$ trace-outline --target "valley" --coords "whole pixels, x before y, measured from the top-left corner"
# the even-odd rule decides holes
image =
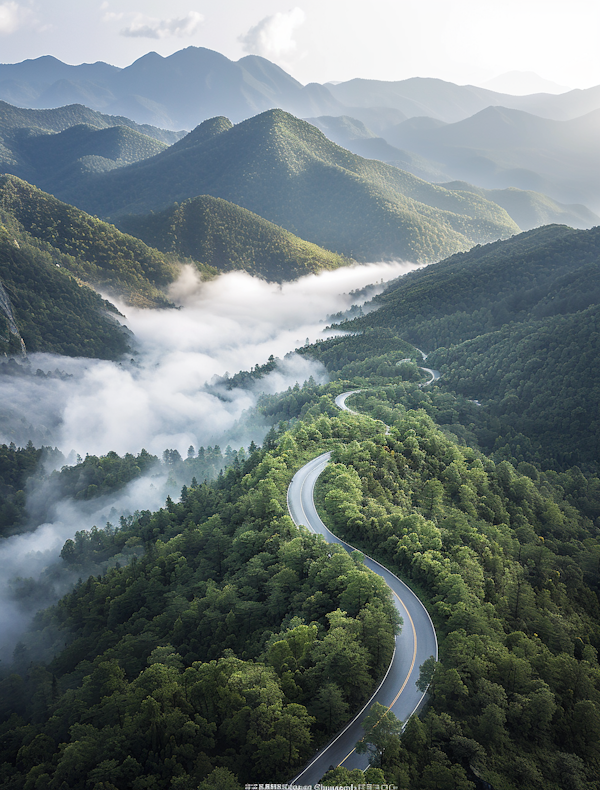
[[[204,47],[189,47],[167,57],[151,52],[125,68],[99,62],[74,66],[50,57],[0,65],[0,781],[9,790],[236,790],[259,783],[395,786],[409,790],[594,790],[600,771],[600,520],[598,324],[600,247],[597,154],[598,88],[521,97],[431,78],[302,84],[268,59],[250,53],[236,62]]]

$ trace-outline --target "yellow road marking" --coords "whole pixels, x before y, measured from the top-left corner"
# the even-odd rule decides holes
[[[414,641],[414,645],[412,661],[406,677],[400,689],[394,699],[388,707],[387,710],[389,712],[397,701],[407,684],[416,662],[417,646],[417,635],[413,620],[404,603],[395,590],[392,590],[405,612],[410,622],[412,629]],[[346,760],[354,753],[356,747],[354,747],[350,753],[337,765],[341,767]]]
[[[389,712],[395,704],[406,687],[415,665],[417,652],[417,634],[414,622],[406,606],[397,592],[390,587],[393,594],[396,597],[409,620],[412,629],[414,644],[412,661],[405,679],[395,697],[387,709]],[[307,474],[301,482],[299,500],[301,509],[305,520],[309,523],[305,524],[310,528],[310,521],[304,508],[303,499],[303,492],[308,476]],[[346,760],[354,753],[355,749],[354,747],[351,752],[337,765],[341,767]]]

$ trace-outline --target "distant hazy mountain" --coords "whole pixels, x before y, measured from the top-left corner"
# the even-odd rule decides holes
[[[349,115],[362,121],[380,136],[387,128],[414,116],[428,116],[452,123],[462,120],[490,106],[501,106],[533,113],[543,117],[566,120],[586,114],[600,107],[600,87],[568,91],[560,95],[539,92],[523,96],[470,85],[462,86],[434,78],[415,78],[392,82],[360,79],[334,84],[304,86],[276,65],[263,58],[252,55],[235,62],[207,48],[188,47],[166,58],[151,52],[124,69],[102,63],[69,65],[49,56],[14,64],[0,64],[0,99],[22,107],[47,108],[76,103],[107,113],[126,116],[140,123],[175,129],[191,129],[211,116],[224,115],[238,122],[270,108],[280,108],[302,117]]]
[[[332,143],[315,127],[279,110],[269,111],[233,127],[227,119],[219,118],[206,122],[176,144],[151,159],[101,175],[90,175],[82,179],[81,186],[60,196],[97,215],[114,218],[130,213],[146,213],[204,193],[231,201],[318,245],[359,260],[394,258],[423,261],[438,260],[450,251],[469,248],[473,244],[511,235],[519,229],[502,208],[468,192],[454,192],[426,182],[384,163],[363,159]]]
[[[574,204],[566,205],[553,200],[547,196],[537,192],[522,190],[512,187],[504,189],[483,189],[464,182],[457,181],[444,184],[446,188],[471,191],[503,207],[524,232],[542,225],[559,224],[581,229],[587,229],[600,224],[600,217],[581,204]]]
[[[572,90],[566,86],[560,85],[552,81],[543,78],[534,72],[530,71],[510,71],[497,76],[481,84],[481,87],[498,92],[514,95],[531,95],[537,93],[561,94]]]
[[[49,56],[16,64],[0,64],[0,99],[22,106],[35,108],[56,107],[71,103],[82,103],[96,110],[126,116],[142,123],[175,129],[193,129],[199,122],[216,115],[226,115],[236,122],[273,107],[282,107],[298,115],[315,115],[342,112],[339,104],[325,87],[315,84],[304,86],[270,61],[257,56],[246,56],[236,63],[216,52],[205,48],[189,47],[165,58],[155,53],[149,53],[126,68],[121,69],[102,63],[69,66]]]
[[[383,107],[401,112],[408,118],[425,116],[452,123],[465,119],[488,107],[500,106],[520,110],[548,118],[559,120],[573,119],[600,108],[600,86],[582,90],[573,90],[557,95],[542,93],[522,96],[496,92],[485,88],[469,85],[461,86],[435,78],[413,78],[394,82],[358,79],[336,84],[326,83],[329,90],[335,99],[348,106],[368,108]],[[356,112],[349,112],[351,116],[356,117]]]
[[[395,147],[382,137],[377,135],[360,120],[347,116],[322,116],[315,118],[309,118],[305,120],[320,129],[330,140],[360,156],[370,159],[375,159],[386,162],[407,171],[420,178],[435,182],[440,182],[448,179],[448,174],[442,166],[414,153]]]
[[[301,239],[280,227],[245,209],[224,200],[204,195],[176,204],[163,212],[149,215],[124,217],[119,224],[124,231],[138,237],[153,247],[210,265],[221,271],[244,270],[272,281],[291,280],[303,275],[350,264],[352,261]]]
[[[417,116],[427,116],[450,122],[461,120],[490,105],[501,103],[501,95],[485,89],[472,86],[459,86],[439,79],[427,78],[415,78],[393,82],[357,78],[349,81],[327,86],[334,97],[344,105],[359,107],[383,107],[396,109],[409,118]]]
[[[566,205],[538,192],[511,187],[504,189],[486,189],[461,181],[447,182],[452,168],[412,152],[394,147],[384,139],[377,136],[359,120],[345,116],[335,117],[324,116],[306,120],[321,129],[328,138],[351,151],[362,156],[383,161],[405,170],[419,177],[436,182],[449,189],[470,191],[502,206],[523,231],[546,224],[559,223],[578,228],[588,228],[600,223],[600,217],[581,204]],[[407,126],[430,128],[441,128],[444,123],[430,119],[413,119]]]
[[[53,109],[36,110],[22,109],[0,100],[0,136],[4,137],[10,132],[21,129],[30,129],[39,132],[60,132],[77,125],[85,124],[98,129],[103,129],[122,125],[156,140],[170,145],[183,137],[185,132],[176,132],[146,124],[139,124],[123,116],[107,115],[93,110],[82,104],[74,104]],[[0,64],[0,70],[5,67]]]
[[[566,202],[583,202],[597,211],[600,205],[600,110],[569,121],[554,121],[517,110],[500,107],[489,107],[469,118],[450,125],[424,118],[413,118],[402,123],[386,135],[389,142],[441,163],[453,178],[473,182],[485,188],[515,187],[543,192],[558,200]]]

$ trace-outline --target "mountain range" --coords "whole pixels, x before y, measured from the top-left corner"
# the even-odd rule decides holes
[[[386,139],[393,145],[410,150],[440,164],[451,177],[474,182],[480,186],[490,188],[516,187],[543,192],[558,200],[584,202],[596,211],[600,208],[600,152],[598,146],[600,127],[600,109],[571,120],[550,120],[519,110],[491,106],[464,120],[449,124],[429,118],[412,118],[387,131]]]
[[[267,109],[280,108],[302,117],[322,115],[349,115],[365,122],[368,115],[374,128],[378,122],[390,125],[415,116],[429,116],[452,124],[491,106],[499,106],[526,111],[547,118],[562,120],[578,117],[600,107],[600,86],[584,90],[573,90],[559,95],[539,94],[516,96],[470,85],[460,86],[439,79],[415,78],[392,82],[358,79],[337,83],[303,85],[269,60],[252,54],[234,62],[217,52],[202,47],[189,47],[165,58],[152,51],[123,69],[101,62],[71,66],[49,56],[12,64],[0,64],[0,99],[22,107],[47,108],[77,103],[114,115],[124,115],[140,123],[175,129],[191,129],[207,118],[222,114],[237,122]]]
[[[311,119],[331,139],[363,157],[381,160],[433,182],[468,181],[483,189],[515,188],[543,193],[556,202],[569,205],[573,217],[560,205],[551,221],[567,221],[584,228],[598,219],[581,212],[580,203],[595,212],[600,211],[597,146],[600,86],[557,94],[510,95],[471,85],[458,85],[434,78],[414,78],[392,82],[358,79],[337,83],[303,85],[266,58],[250,55],[236,62],[206,48],[189,47],[166,57],[150,52],[124,69],[100,63],[71,66],[49,56],[14,64],[0,64],[0,99],[20,107],[37,109],[40,125],[48,122],[40,108],[55,108],[78,103],[102,114],[102,125],[123,125],[171,145],[176,140],[166,130],[192,129],[211,117],[226,116],[235,124],[276,107],[296,116]],[[13,131],[7,147],[12,151],[22,145],[22,132]],[[0,105],[0,116],[19,112]],[[80,120],[100,129],[97,118]],[[30,119],[22,127],[33,125]]]
[[[49,56],[14,64],[0,64],[0,98],[23,107],[48,108],[77,103],[115,115],[125,115],[140,123],[175,129],[192,129],[200,122],[216,115],[226,114],[236,122],[270,108],[282,106],[298,115],[309,115],[338,110],[339,104],[327,89],[319,85],[304,86],[270,61],[257,56],[248,56],[235,63],[219,53],[204,48],[190,47],[165,58],[152,51],[124,69],[100,63],[71,66]]]
[[[496,107],[479,113],[487,116],[488,123],[483,125],[480,138],[468,130],[478,116],[456,124],[445,125],[432,119],[418,118],[406,121],[387,131],[388,139],[378,136],[358,119],[345,116],[324,116],[307,119],[334,142],[361,156],[386,162],[426,180],[441,184],[447,188],[472,191],[502,206],[523,231],[545,224],[564,223],[576,228],[589,228],[599,223],[600,218],[584,204],[565,204],[548,196],[544,191],[587,200],[596,204],[596,178],[598,154],[590,138],[578,153],[572,136],[556,134],[556,144],[549,145],[551,135],[543,128],[545,124],[560,131],[566,126],[581,128],[580,140],[584,137],[585,119],[566,123],[547,121],[524,113],[504,111]],[[501,126],[506,115],[514,115],[513,124],[506,120],[515,145],[509,152],[512,157],[519,157],[529,167],[518,169],[503,166],[503,153],[506,160],[506,146],[503,142]],[[557,163],[573,160],[580,157],[580,163],[571,170],[568,184],[561,189]],[[537,140],[519,129],[518,116],[534,119],[541,128]],[[464,145],[459,132],[455,134],[456,146],[446,139],[458,125],[466,128]],[[484,150],[480,150],[491,137],[501,141],[501,150],[495,150],[491,140]],[[545,176],[533,171],[533,167],[546,172]],[[592,164],[592,173],[581,161]],[[388,140],[392,140],[402,147],[393,146]]]
[[[518,232],[519,228],[500,207],[470,192],[448,190],[417,178],[390,165],[358,157],[332,143],[317,128],[280,110],[272,110],[233,126],[227,118],[211,119],[162,153],[143,161],[102,174],[88,174],[76,187],[59,192],[61,198],[97,215],[114,220],[125,215],[166,209],[170,204],[203,194],[222,198],[254,212],[308,241],[357,260],[400,258],[425,262],[437,260],[454,251]]]

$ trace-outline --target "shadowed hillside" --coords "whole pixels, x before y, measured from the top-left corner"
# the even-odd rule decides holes
[[[303,275],[348,264],[350,260],[301,239],[253,213],[219,198],[199,196],[158,214],[124,217],[119,224],[123,230],[140,238],[148,244],[166,253],[173,253],[208,264],[221,271],[242,270],[276,281],[290,280]]]
[[[212,119],[207,136],[204,124],[166,151],[146,161],[99,176],[89,176],[80,189],[68,190],[60,196],[93,213],[114,218],[127,213],[144,213],[202,194],[220,197],[247,208],[309,241],[359,260],[398,258],[430,262],[457,250],[517,232],[518,228],[502,208],[473,194],[452,191],[428,183],[394,167],[353,155],[330,141],[313,126],[277,109],[267,112],[229,129],[224,118],[220,126]]]
[[[20,242],[37,248],[50,258],[52,262],[67,270],[80,280],[140,306],[164,305],[168,303],[164,290],[176,277],[179,269],[176,263],[137,239],[122,233],[114,227],[62,202],[13,176],[2,176],[0,180],[0,218],[8,230]],[[36,286],[33,279],[29,287]]]

